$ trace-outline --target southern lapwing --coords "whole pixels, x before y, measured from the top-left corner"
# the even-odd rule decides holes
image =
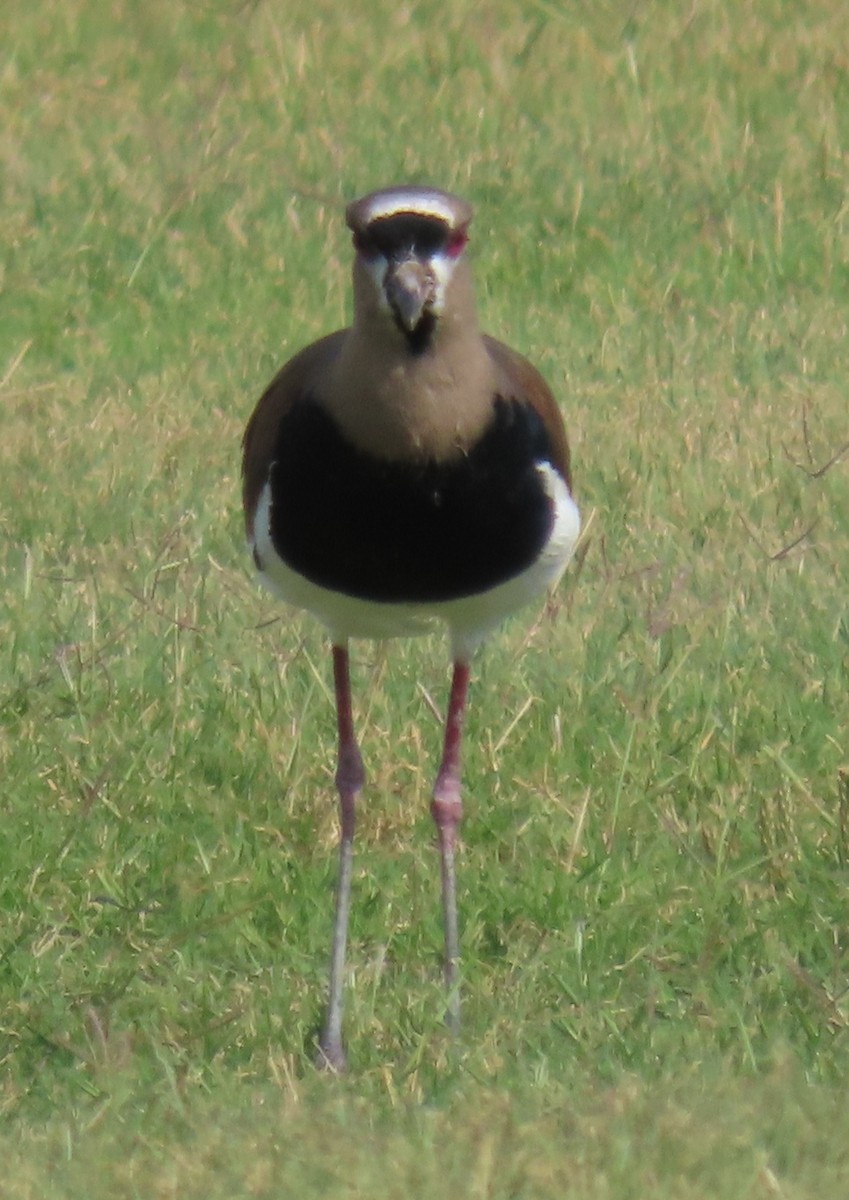
[[[244,435],[243,490],[248,541],[261,579],[283,600],[318,617],[331,638],[338,730],[337,786],[341,813],[341,844],[327,1011],[319,1043],[319,1064],[343,1070],[342,997],[349,910],[356,799],[366,779],[352,719],[348,648],[349,638],[383,639],[424,633],[440,622],[447,626],[454,663],[441,760],[430,804],[440,846],[448,1026],[456,1031],[459,1018],[455,842],[461,814],[460,752],[471,660],[475,649],[507,615],[540,595],[557,580],[577,545],[580,518],[571,494],[569,451],[561,415],[546,382],[524,357],[479,330],[466,248],[472,208],[465,200],[436,189],[400,185],[372,193],[350,204],[345,215],[354,238],[353,324],[304,348],[281,369],[259,401]]]

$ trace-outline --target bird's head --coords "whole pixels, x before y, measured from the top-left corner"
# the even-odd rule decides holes
[[[355,320],[376,318],[393,328],[394,336],[403,335],[414,354],[423,351],[431,344],[439,324],[452,314],[452,309],[464,307],[468,291],[469,321],[474,321],[470,285],[465,291],[454,284],[458,276],[468,280],[468,271],[462,265],[473,208],[463,199],[436,189],[400,186],[374,192],[350,204],[345,212],[356,250],[354,273]]]

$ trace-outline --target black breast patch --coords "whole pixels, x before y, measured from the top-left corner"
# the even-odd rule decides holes
[[[446,464],[387,462],[350,446],[324,410],[306,398],[293,405],[281,424],[272,470],[271,538],[278,554],[291,568],[315,583],[348,595],[381,602],[427,603],[477,594],[505,581],[531,565],[547,541],[553,522],[553,506],[535,466],[552,458],[545,427],[533,408],[497,397],[490,426],[469,453]]]

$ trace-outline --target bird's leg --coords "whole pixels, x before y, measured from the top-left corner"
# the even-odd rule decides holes
[[[470,673],[469,663],[458,659],[454,664],[451,689],[445,727],[443,756],[434,788],[431,810],[438,832],[441,860],[442,897],[445,946],[444,975],[447,997],[446,1023],[453,1034],[459,1032],[460,1006],[458,973],[459,945],[455,864],[456,833],[462,814],[460,771],[461,744]]]
[[[365,774],[353,724],[348,651],[347,644],[335,644],[332,649],[335,695],[338,731],[338,755],[335,781],[339,795],[341,830],[339,866],[330,971],[328,1008],[320,1039],[317,1063],[320,1067],[340,1072],[345,1070],[346,1061],[342,1040],[343,983],[349,918],[356,798],[364,783]]]

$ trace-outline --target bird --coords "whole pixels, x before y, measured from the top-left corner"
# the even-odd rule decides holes
[[[544,377],[523,355],[480,330],[467,249],[473,206],[458,195],[430,186],[394,185],[371,192],[347,205],[345,217],[353,239],[353,316],[350,326],[327,335],[296,353],[271,380],[251,415],[243,439],[242,481],[247,542],[261,580],[280,600],[319,619],[330,639],[338,740],[335,775],[341,831],[327,1002],[316,1055],[317,1066],[340,1073],[348,1066],[343,1036],[343,998],[356,812],[366,777],[352,714],[349,644],[352,639],[382,640],[447,630],[452,666],[441,756],[430,803],[439,846],[444,947],[445,1024],[455,1034],[460,1026],[459,965],[460,959],[455,857],[462,811],[461,750],[473,655],[504,619],[554,586],[576,549],[581,519],[572,491],[569,444],[560,410]]]

